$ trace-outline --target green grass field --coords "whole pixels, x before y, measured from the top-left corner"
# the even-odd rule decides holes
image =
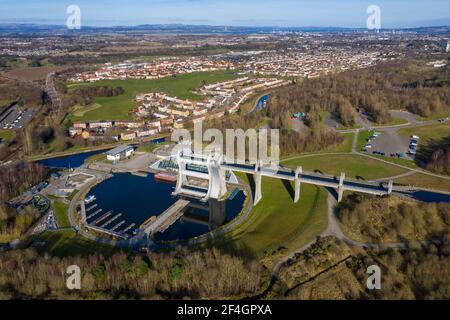
[[[450,110],[445,110],[447,111],[440,112],[435,114],[428,117],[422,117],[418,116],[416,119],[419,121],[427,121],[440,119],[445,118],[449,116],[450,116]]]
[[[5,106],[11,102],[11,100],[9,99],[0,99],[0,107]]]
[[[133,117],[127,112],[135,106],[134,100],[137,94],[141,93],[156,92],[164,92],[172,96],[176,96],[183,99],[200,100],[203,98],[191,91],[200,87],[204,83],[214,83],[234,79],[238,77],[236,73],[224,71],[216,71],[214,72],[196,73],[180,75],[176,77],[171,77],[154,80],[111,80],[95,82],[94,84],[89,83],[77,84],[70,84],[67,86],[71,89],[84,86],[102,86],[121,87],[126,91],[123,95],[112,97],[100,97],[95,99],[95,103],[99,105],[94,108],[88,106],[86,110],[78,108],[75,113],[69,118],[73,121],[106,120],[129,120]]]
[[[82,117],[88,112],[98,109],[102,107],[103,106],[97,103],[94,103],[87,106],[85,106],[77,105],[73,107],[73,115],[76,117]]]
[[[60,228],[64,228],[71,227],[70,222],[68,216],[68,205],[65,204],[57,200],[53,203],[55,217],[57,221],[59,229]]]
[[[341,124],[335,129],[340,130],[347,130],[360,129],[361,127],[360,125],[356,124],[352,126],[345,126]]]
[[[373,154],[368,154],[372,157],[376,158],[396,164],[408,167],[409,168],[413,169],[417,168],[417,164],[413,161],[408,159],[397,158],[384,156]]]
[[[91,164],[98,161],[104,160],[106,159],[106,155],[102,153],[98,154],[96,154],[84,160],[84,164]]]
[[[343,133],[345,134],[341,134],[344,138],[344,142],[340,145],[327,151],[328,152],[351,152],[352,150],[352,146],[354,138],[354,133]]]
[[[398,184],[417,187],[428,188],[450,192],[450,180],[436,177],[420,173],[415,173],[415,174],[397,179],[394,182]]]
[[[398,175],[406,172],[407,170],[359,155],[353,155],[343,154],[341,155],[317,155],[285,161],[280,161],[283,166],[294,168],[302,166],[304,170],[309,171],[319,170],[325,174],[335,175],[338,176],[341,172],[345,172],[347,177],[355,178],[358,177],[368,180],[377,179]]]
[[[0,130],[0,139],[9,140],[13,139],[16,136],[16,132],[13,130]]]
[[[358,139],[356,149],[356,151],[361,151],[362,148],[367,144],[367,140],[373,133],[373,131],[369,131],[365,130],[364,131],[360,131],[358,135]]]
[[[168,143],[160,143],[158,144],[147,144],[139,146],[138,147],[136,150],[136,152],[145,152],[150,153],[154,151],[155,149],[164,145]]]
[[[37,240],[45,242],[45,245],[37,248],[39,252],[47,252],[54,256],[62,257],[84,255],[89,255],[99,253],[108,256],[120,250],[111,246],[98,243],[82,237],[71,230],[67,230],[65,231],[53,231],[55,232],[48,231],[44,232],[37,237]]]
[[[438,124],[427,126],[412,128],[408,128],[400,129],[399,132],[400,135],[405,136],[417,135],[421,138],[420,142],[425,144],[427,140],[441,139],[450,135],[450,123],[445,123],[443,124]]]
[[[262,258],[273,255],[280,251],[291,251],[311,241],[327,227],[327,194],[324,189],[309,185],[302,185],[300,201],[295,205],[291,194],[281,180],[263,177],[262,184],[263,197],[258,205],[254,207],[250,217],[240,226],[227,235],[227,241],[238,248],[249,252],[256,257]]]

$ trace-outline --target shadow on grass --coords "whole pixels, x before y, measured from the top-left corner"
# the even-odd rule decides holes
[[[418,148],[417,153],[415,159],[415,163],[419,166],[427,170],[433,171],[440,174],[450,174],[450,167],[448,167],[448,156],[450,148],[450,136],[440,139],[429,140],[427,144]]]
[[[338,193],[336,189],[329,187],[325,187],[325,188],[336,200],[337,202],[338,198]]]
[[[295,191],[293,187],[292,186],[291,182],[288,180],[281,180],[283,184],[283,185],[289,194],[292,200],[293,202],[295,198]]]
[[[255,197],[255,191],[256,189],[254,177],[252,174],[247,173],[246,175],[248,180],[253,200]]]

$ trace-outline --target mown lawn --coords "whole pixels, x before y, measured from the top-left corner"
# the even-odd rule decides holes
[[[344,137],[344,142],[340,145],[332,149],[328,150],[328,152],[351,152],[354,138],[354,133],[345,133],[341,135]]]
[[[296,205],[293,201],[293,195],[281,180],[263,177],[262,184],[263,197],[259,204],[254,207],[250,217],[240,226],[227,235],[227,241],[236,247],[252,253],[255,257],[262,258],[282,252],[286,253],[304,245],[311,241],[327,227],[327,194],[324,189],[309,185],[302,185],[300,200]]]
[[[106,159],[106,155],[103,153],[99,153],[101,154],[96,154],[84,160],[84,163],[87,164],[91,164],[98,161],[104,160]]]
[[[7,99],[0,99],[0,107],[5,106],[11,102],[11,100]]]
[[[412,169],[418,168],[415,162],[411,160],[408,159],[391,157],[384,156],[373,154],[369,154],[370,156],[386,161],[396,164],[408,167]]]
[[[68,205],[57,200],[53,202],[53,204],[55,217],[59,228],[66,228],[71,227],[70,222],[68,216]]]
[[[449,115],[450,117],[450,110],[448,110],[438,113],[435,114],[428,117],[422,117],[418,116],[417,119],[417,120],[422,121],[426,121],[435,120],[448,117]]]
[[[0,139],[9,140],[13,139],[16,136],[16,132],[13,130],[0,130]]]
[[[105,255],[110,255],[120,250],[114,247],[98,243],[85,238],[77,234],[71,230],[64,231],[48,231],[44,232],[38,236],[37,240],[45,242],[44,246],[38,247],[38,251],[43,252],[47,252],[54,256],[62,257],[84,255],[88,255],[98,253]]]
[[[170,77],[154,80],[106,80],[93,83],[75,84],[69,85],[70,89],[83,86],[102,86],[121,87],[126,91],[123,95],[112,97],[100,97],[95,99],[96,108],[88,110],[78,109],[75,113],[81,116],[72,115],[70,119],[74,121],[105,120],[125,120],[133,118],[128,112],[135,106],[134,100],[137,94],[141,93],[156,92],[164,92],[172,96],[184,99],[199,100],[203,98],[192,91],[200,87],[205,83],[212,83],[235,79],[239,77],[237,73],[229,71],[216,71],[214,72],[207,72],[179,75],[175,77]]]
[[[415,173],[415,174],[397,179],[394,182],[398,184],[417,187],[428,188],[445,191],[450,192],[450,180],[432,176],[420,173]]]
[[[356,178],[362,178],[366,180],[376,179],[399,175],[406,172],[407,170],[359,155],[353,155],[344,154],[340,155],[317,155],[285,161],[280,161],[283,166],[294,168],[301,166],[307,171],[319,171],[326,174],[339,176],[341,172],[345,172],[347,177]]]
[[[360,131],[358,135],[358,139],[356,149],[356,151],[361,151],[363,148],[367,143],[367,139],[372,135],[374,131],[370,131],[364,130],[365,131]]]
[[[441,139],[450,135],[450,123],[446,123],[442,124],[438,124],[427,126],[412,128],[404,128],[399,130],[399,134],[403,136],[409,136],[416,135],[420,137],[420,144],[426,143],[428,139],[429,140]]]

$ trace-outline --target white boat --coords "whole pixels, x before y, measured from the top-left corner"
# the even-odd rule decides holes
[[[91,195],[87,197],[86,196],[85,203],[88,204],[96,200],[96,199],[95,195]]]

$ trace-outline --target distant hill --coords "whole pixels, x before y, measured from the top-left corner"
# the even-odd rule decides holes
[[[118,33],[139,33],[162,34],[261,34],[287,32],[319,32],[323,33],[342,32],[364,32],[368,29],[362,28],[323,27],[283,27],[271,26],[255,27],[196,25],[172,24],[149,24],[133,26],[98,27],[88,26],[84,27],[80,30],[68,30],[65,25],[25,24],[27,23],[0,23],[0,34],[15,34],[19,33],[30,34],[55,33],[60,34],[87,33],[103,33],[107,32]],[[427,26],[418,28],[388,29],[384,29],[381,31],[402,30],[423,33],[450,33],[450,27],[443,24],[440,26]]]

